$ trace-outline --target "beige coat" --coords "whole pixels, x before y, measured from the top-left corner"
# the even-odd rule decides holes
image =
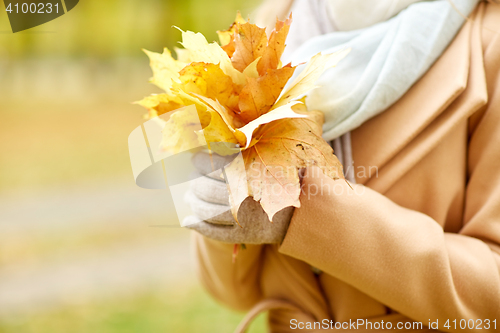
[[[473,331],[459,328],[461,319],[473,319],[478,332],[500,332],[500,5],[481,3],[446,51],[421,80],[415,84],[407,94],[387,111],[367,122],[352,133],[354,165],[358,185],[351,191],[343,181],[334,182],[322,175],[305,178],[301,209],[296,209],[282,246],[266,245],[250,246],[240,252],[236,264],[231,263],[232,246],[194,235],[199,271],[203,284],[214,297],[233,309],[258,311],[271,308],[269,319],[272,332],[302,331],[291,329],[291,319],[305,323],[326,319],[341,323],[363,319],[381,323],[407,321],[417,321],[427,325],[438,320],[439,330],[457,332]],[[336,195],[313,195],[311,184],[337,186]],[[320,268],[324,272],[316,276],[310,266]],[[490,320],[490,328],[486,330],[486,320]],[[365,325],[356,331],[367,331]]]

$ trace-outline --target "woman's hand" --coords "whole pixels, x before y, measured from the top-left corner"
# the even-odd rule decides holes
[[[191,181],[191,189],[186,198],[196,216],[189,216],[183,221],[183,225],[198,232],[207,237],[226,243],[265,244],[281,243],[286,233],[293,211],[293,207],[286,208],[276,214],[271,223],[259,203],[249,197],[241,204],[238,214],[239,225],[231,214],[227,186],[221,175],[220,170],[210,173],[212,164],[216,170],[228,163],[228,159],[214,154],[211,161],[208,153],[200,152],[193,157],[193,162],[200,174],[197,178]]]

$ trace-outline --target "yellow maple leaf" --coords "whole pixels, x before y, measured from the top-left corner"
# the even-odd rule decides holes
[[[176,154],[183,151],[193,149],[205,144],[205,141],[200,141],[200,137],[198,133],[202,129],[198,113],[194,105],[190,105],[179,109],[171,114],[168,120],[164,124],[162,131],[163,140],[162,140],[160,149],[163,151],[167,151],[173,154]]]
[[[191,62],[190,58],[190,54],[189,50],[181,48],[175,47],[174,46],[174,50],[177,56],[177,60],[183,62],[187,64]]]
[[[181,98],[175,95],[169,94],[153,94],[135,103],[140,105],[146,108],[148,112],[147,118],[149,119],[166,113],[177,109],[185,105]]]
[[[201,95],[193,94],[202,101],[203,101],[208,108],[218,113],[223,121],[227,127],[234,135],[238,141],[238,144],[241,146],[245,144],[245,139],[244,135],[236,131],[240,124],[238,118],[236,118],[235,114],[231,112],[217,101],[206,97]]]
[[[172,89],[172,91],[182,102],[186,106],[191,105],[195,106],[203,129],[210,124],[211,118],[207,105],[201,101],[197,98],[179,89]]]
[[[259,77],[259,73],[257,69],[258,64],[261,58],[260,57],[256,59],[246,67],[243,71],[243,73],[247,79],[250,78],[257,78]]]
[[[223,105],[233,111],[238,111],[239,94],[239,90],[238,86],[234,85],[230,77],[222,71],[218,64],[195,62],[181,69],[179,79],[180,83],[174,85],[175,88],[180,89],[187,93],[193,93],[217,100]]]
[[[236,137],[234,131],[231,130],[224,121],[218,112],[211,110],[209,111],[211,118],[211,120],[208,126],[201,130],[197,132],[198,137],[200,142],[205,141],[209,149],[216,150],[219,155],[225,155],[234,153],[234,149],[229,150],[226,154],[224,150],[213,148],[213,143],[231,143],[235,145],[228,146],[231,148],[239,144],[239,142]]]
[[[217,42],[208,43],[205,37],[200,33],[196,33],[189,31],[183,31],[179,29],[182,33],[182,41],[181,43],[189,53],[189,60],[192,62],[201,62],[219,64],[222,71],[232,79],[235,84],[244,85],[246,80],[244,75],[239,71],[234,68],[230,58]]]
[[[284,21],[277,20],[275,28],[271,33],[269,38],[268,45],[265,49],[263,53],[262,57],[258,65],[258,70],[261,75],[264,75],[268,69],[277,69],[280,64],[280,60],[285,48],[285,41],[287,37],[292,20],[292,14],[290,14],[289,18]]]
[[[297,101],[293,102],[275,109],[268,113],[259,117],[256,119],[241,127],[237,127],[236,125],[237,118],[223,106],[219,102],[199,95],[195,95],[205,102],[208,107],[212,110],[218,113],[229,131],[232,132],[237,141],[237,142],[242,149],[246,149],[257,142],[259,140],[254,137],[254,133],[260,126],[277,120],[289,118],[303,118],[308,116],[308,113],[296,113],[293,109],[293,107],[301,103]]]
[[[176,60],[171,56],[171,52],[165,47],[163,54],[153,52],[146,50],[142,50],[147,54],[150,59],[150,65],[152,69],[153,73],[153,77],[151,80],[152,83],[156,85],[160,88],[166,91],[169,91],[171,87],[173,82],[178,80],[180,70],[188,64],[181,61]]]

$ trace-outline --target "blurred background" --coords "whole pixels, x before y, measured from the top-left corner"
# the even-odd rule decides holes
[[[199,285],[190,253],[189,232],[179,227],[163,227],[158,225],[175,224],[175,213],[168,191],[141,189],[134,184],[128,153],[127,140],[129,133],[143,122],[144,109],[131,103],[159,90],[147,81],[151,75],[147,58],[141,48],[161,52],[164,46],[171,48],[180,38],[180,32],[171,26],[203,33],[210,42],[216,39],[215,30],[227,29],[239,9],[246,18],[258,4],[258,0],[82,0],[73,10],[55,20],[29,30],[12,34],[4,5],[0,4],[0,198],[0,333],[58,332],[154,332],[231,332],[244,315],[221,307]],[[252,327],[251,332],[263,332],[264,322],[262,316]]]

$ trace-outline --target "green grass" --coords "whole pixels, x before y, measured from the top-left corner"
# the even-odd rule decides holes
[[[85,304],[67,306],[47,312],[26,316],[15,317],[0,323],[0,332],[5,333],[145,333],[173,332],[186,333],[192,332],[217,333],[233,332],[244,315],[223,308],[213,300],[198,286],[167,286],[169,289],[151,290],[144,294],[107,301],[97,301]],[[256,333],[265,332],[265,315],[260,315],[250,328],[249,333]]]

